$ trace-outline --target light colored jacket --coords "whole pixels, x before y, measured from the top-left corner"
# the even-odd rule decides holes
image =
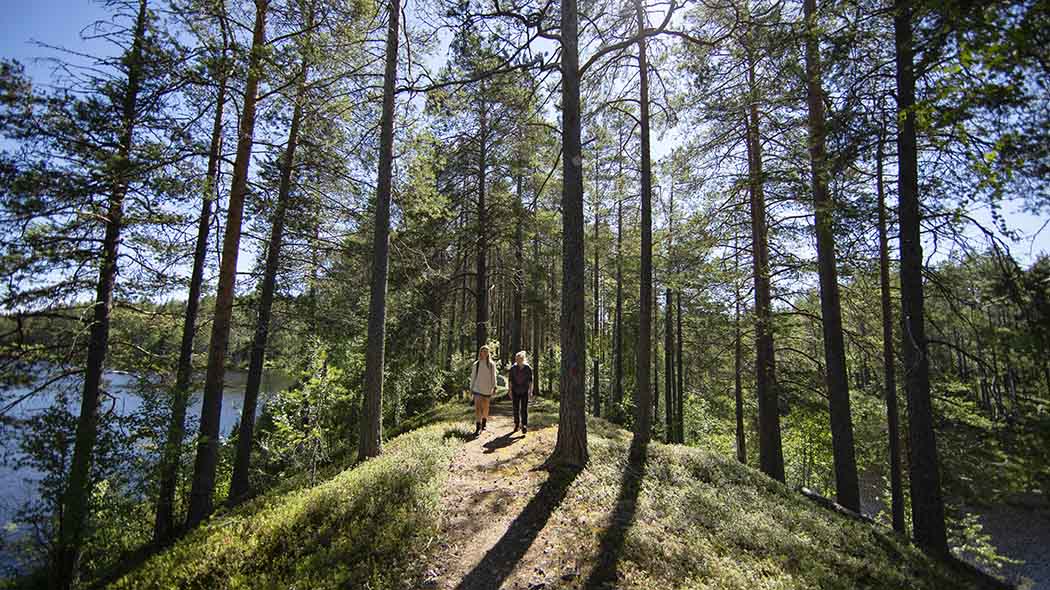
[[[496,377],[497,369],[495,363],[491,360],[483,367],[479,361],[475,361],[472,368],[472,376],[470,385],[471,391],[485,395],[491,395],[494,391],[497,384]]]

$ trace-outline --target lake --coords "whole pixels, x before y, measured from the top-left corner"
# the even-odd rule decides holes
[[[3,542],[0,546],[0,567],[5,569],[17,565],[16,556],[9,551],[9,542],[24,532],[11,522],[22,505],[37,494],[37,483],[42,474],[33,468],[16,468],[11,466],[20,451],[18,439],[7,435],[0,443],[0,449],[6,460],[0,463],[0,523],[3,527]],[[50,407],[64,387],[70,393],[71,412],[78,415],[80,400],[80,379],[72,377],[58,382],[48,389],[18,404],[9,412],[8,417],[16,419],[28,419]],[[104,410],[109,410],[109,404],[115,404],[113,411],[120,415],[131,415],[141,407],[142,400],[135,390],[135,376],[120,372],[106,372],[104,387],[116,399],[104,401]],[[226,375],[220,423],[220,434],[225,437],[229,435],[240,418],[247,375],[244,371],[227,371]],[[273,393],[291,385],[290,380],[279,374],[264,374],[257,414]],[[187,412],[186,428],[188,433],[197,433],[201,406],[201,392],[197,391]],[[13,400],[29,392],[31,388],[14,388],[6,398]]]

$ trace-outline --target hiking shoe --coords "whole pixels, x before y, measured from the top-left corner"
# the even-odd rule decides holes
[[[481,422],[476,422],[476,427],[474,433],[475,437],[479,435],[482,429],[482,425]]]
[[[527,434],[528,431],[528,427],[527,426],[523,426],[521,430],[523,435]]]
[[[518,431],[520,427],[519,426],[518,424],[515,424],[513,431],[512,429],[512,434]]]
[[[483,419],[481,423],[481,429],[482,431],[486,430],[487,423],[487,419]]]

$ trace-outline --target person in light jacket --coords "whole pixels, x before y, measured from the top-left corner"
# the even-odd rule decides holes
[[[475,408],[476,427],[474,435],[477,436],[486,428],[491,398],[496,393],[497,381],[497,367],[495,362],[491,360],[489,346],[482,346],[479,350],[477,360],[472,364],[470,387],[473,397]]]

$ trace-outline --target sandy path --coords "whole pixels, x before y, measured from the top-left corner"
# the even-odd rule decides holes
[[[462,450],[453,460],[442,500],[442,513],[446,516],[442,525],[443,541],[432,561],[422,587],[449,590],[535,589],[572,586],[577,577],[575,564],[554,563],[552,546],[559,526],[551,522],[552,512],[566,492],[569,483],[538,468],[553,447],[557,429],[546,416],[535,416],[528,434],[514,433],[509,400],[494,403],[487,429],[478,438],[467,441]]]

